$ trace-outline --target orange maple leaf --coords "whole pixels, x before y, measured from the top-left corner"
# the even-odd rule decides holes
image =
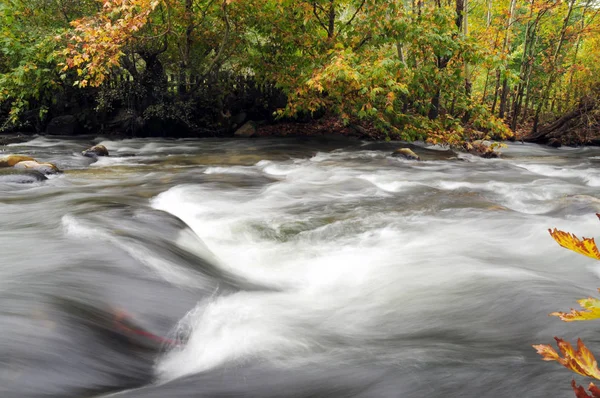
[[[577,342],[577,350],[575,351],[570,343],[555,336],[555,339],[563,357],[551,346],[542,344],[533,346],[545,361],[556,361],[572,371],[581,375],[600,379],[600,369],[598,369],[597,362],[590,350],[584,344],[579,338]]]
[[[600,252],[597,247],[593,238],[583,238],[583,240],[579,240],[575,235],[556,229],[553,230],[549,229],[550,234],[555,241],[563,247],[578,253],[595,259],[600,260]]]
[[[588,390],[593,394],[589,395],[585,390],[583,386],[578,386],[575,381],[576,380],[572,380],[571,385],[574,391],[577,398],[600,398],[600,390],[597,386],[592,383],[588,386]]]
[[[571,313],[559,312],[554,312],[548,315],[554,316],[558,316],[562,320],[566,322],[600,319],[600,300],[595,298],[589,297],[589,298],[578,300],[578,302],[583,309],[584,310],[579,310],[571,309]]]

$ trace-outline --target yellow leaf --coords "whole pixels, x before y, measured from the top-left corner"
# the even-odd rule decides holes
[[[600,379],[600,369],[598,369],[597,362],[593,355],[580,339],[578,339],[576,352],[570,344],[559,338],[555,337],[558,346],[564,357],[562,357],[556,352],[552,346],[548,345],[532,345],[545,361],[556,361],[572,371],[581,375]]]
[[[550,234],[555,241],[561,246],[580,254],[599,260],[600,260],[600,253],[593,238],[583,238],[583,240],[579,240],[575,235],[555,229],[553,231],[549,229]]]
[[[554,312],[549,315],[558,316],[562,320],[566,322],[600,319],[600,300],[595,298],[589,297],[589,298],[578,300],[578,302],[584,310],[579,310],[571,309],[571,313],[559,312]]]

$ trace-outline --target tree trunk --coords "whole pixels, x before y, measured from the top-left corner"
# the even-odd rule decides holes
[[[542,96],[541,100],[538,104],[534,118],[533,128],[532,130],[534,133],[537,129],[541,112],[546,105],[550,94],[551,89],[556,79],[556,72],[558,68],[562,63],[560,57],[560,53],[564,44],[566,34],[570,19],[576,0],[570,0],[568,11],[564,19],[559,40],[552,59],[552,68],[549,74],[547,82],[542,92]]]
[[[521,108],[526,90],[527,90],[527,97],[529,97],[529,80],[531,75],[531,68],[533,60],[532,55],[535,49],[535,44],[537,41],[537,37],[536,33],[537,29],[537,23],[539,19],[532,21],[534,12],[533,5],[535,0],[531,0],[530,9],[529,20],[526,27],[524,47],[521,63],[519,77],[519,82],[516,91],[516,97],[513,106],[511,129],[514,131],[517,127],[518,118],[521,112]],[[525,119],[524,115],[521,122]]]
[[[510,38],[510,30],[512,26],[514,18],[514,14],[516,5],[516,0],[511,0],[508,12],[508,18],[505,27],[505,34],[503,43],[502,52],[503,53],[507,52],[509,48]],[[494,112],[497,103],[500,85],[501,77],[500,69],[499,71],[498,69],[497,74],[494,97],[492,108],[492,113]],[[503,83],[502,81],[503,92],[500,106],[502,115],[499,117],[502,117],[505,109],[506,98],[505,89],[508,85],[507,80],[505,76]]]
[[[472,89],[471,74],[469,65],[466,59],[464,63],[465,77],[465,93],[468,98],[470,98]],[[468,0],[464,0],[463,19],[463,31],[465,38],[468,37],[469,32],[468,17]]]
[[[564,127],[571,121],[575,119],[580,118],[587,113],[595,109],[598,104],[596,100],[588,99],[582,101],[576,109],[564,115],[548,125],[533,132],[523,139],[525,142],[543,143],[547,141],[550,135],[560,131]]]

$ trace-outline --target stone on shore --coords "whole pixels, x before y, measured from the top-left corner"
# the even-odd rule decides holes
[[[235,131],[234,135],[235,137],[250,138],[256,135],[257,130],[255,125],[253,121],[248,121],[238,129]]]

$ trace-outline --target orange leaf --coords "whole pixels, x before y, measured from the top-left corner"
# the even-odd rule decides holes
[[[590,383],[589,387],[588,385],[588,390],[593,394],[591,395],[587,394],[583,386],[577,386],[575,380],[572,380],[571,385],[574,391],[577,398],[600,398],[600,389],[593,384],[595,383]]]
[[[578,253],[595,259],[600,260],[600,252],[597,247],[593,238],[583,238],[583,240],[579,240],[575,235],[558,230],[555,227],[554,231],[549,229],[550,234],[555,241],[561,246]]]
[[[533,345],[533,346],[545,361],[556,361],[558,362],[567,368],[581,375],[600,379],[600,369],[598,369],[597,362],[593,355],[580,339],[578,339],[576,352],[571,345],[571,344],[559,338],[555,337],[555,339],[560,350],[564,357],[562,357],[556,352],[552,346],[548,345]]]
[[[590,298],[578,300],[578,302],[584,310],[580,311],[580,310],[571,309],[571,313],[559,312],[554,312],[549,315],[554,316],[558,316],[562,320],[566,322],[600,319],[600,300],[595,298],[589,297]]]

